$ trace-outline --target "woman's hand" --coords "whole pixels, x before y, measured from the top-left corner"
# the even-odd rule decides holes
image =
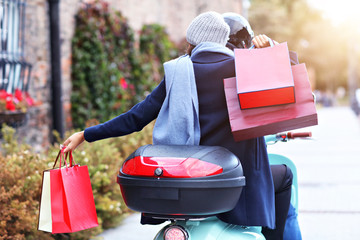
[[[267,35],[262,34],[257,36],[256,36],[252,39],[252,43],[254,44],[256,48],[262,48],[269,47],[270,45],[270,44],[269,39],[271,39],[266,36]],[[274,42],[274,44],[278,44],[278,43],[272,40],[270,40]]]
[[[63,145],[67,147],[64,149],[64,153],[75,150],[83,141],[84,143],[85,138],[84,137],[84,131],[80,131],[82,132],[77,132],[70,136],[63,144]]]

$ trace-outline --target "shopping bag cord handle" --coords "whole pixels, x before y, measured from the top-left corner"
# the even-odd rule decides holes
[[[53,166],[53,170],[56,166],[57,162],[60,156],[60,169],[61,167],[61,160],[63,156],[64,158],[65,165],[67,168],[67,164],[66,160],[68,157],[69,156],[70,167],[73,167],[74,166],[73,163],[76,165],[76,164],[73,157],[72,152],[72,151],[66,153],[66,155],[64,155],[64,149],[67,147],[62,145],[60,146],[60,150],[57,156]]]
[[[64,158],[65,165],[67,168],[67,165],[63,150],[64,149],[60,149],[60,150],[57,156],[53,166],[53,170],[55,168],[58,160],[60,157],[59,168],[61,168],[62,164],[61,159],[62,161],[63,156]]]
[[[69,154],[69,158],[70,166],[71,167],[75,165],[77,165],[73,157],[72,152],[73,151],[70,151],[66,153],[65,158],[66,159],[67,159]]]
[[[61,149],[58,154],[54,163],[53,168],[54,169],[59,158],[61,153]]]

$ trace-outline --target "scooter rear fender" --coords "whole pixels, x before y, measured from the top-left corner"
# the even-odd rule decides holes
[[[261,227],[245,227],[226,223],[222,221],[215,217],[210,217],[203,220],[197,220],[177,221],[176,224],[181,226],[188,232],[189,236],[189,240],[201,240],[205,239],[228,240],[265,240],[264,236],[261,233]],[[164,231],[170,226],[174,224],[174,222],[164,227],[156,236],[153,240],[164,240]]]

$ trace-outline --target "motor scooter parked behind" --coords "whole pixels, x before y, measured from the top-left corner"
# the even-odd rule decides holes
[[[239,159],[225,148],[214,146],[180,146],[146,145],[139,148],[124,161],[117,178],[126,204],[132,210],[142,212],[146,216],[170,222],[157,233],[153,240],[194,240],[198,239],[239,240],[255,239],[260,240],[265,239],[261,232],[261,227],[251,226],[242,226],[225,223],[218,219],[216,215],[223,212],[229,211],[234,208],[245,184],[245,179]],[[293,162],[285,156],[274,154],[269,154],[270,164],[287,164],[293,172],[294,179],[292,189],[292,196],[291,203],[297,211],[298,204],[297,177],[296,168]],[[300,137],[311,137],[310,133],[286,133],[267,136],[265,139],[268,144]]]

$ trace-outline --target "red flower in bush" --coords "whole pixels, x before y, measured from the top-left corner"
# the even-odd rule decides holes
[[[15,92],[15,98],[16,98],[20,101],[24,100],[23,99],[22,91],[20,89],[16,89]]]
[[[122,77],[119,82],[119,83],[123,89],[127,89],[128,88],[128,84],[124,78]]]
[[[6,98],[6,109],[10,111],[15,111],[16,109],[15,105],[13,101],[13,97],[12,94],[8,94]]]
[[[25,95],[26,101],[28,105],[29,106],[33,106],[35,104],[33,99],[28,92],[25,92]]]

